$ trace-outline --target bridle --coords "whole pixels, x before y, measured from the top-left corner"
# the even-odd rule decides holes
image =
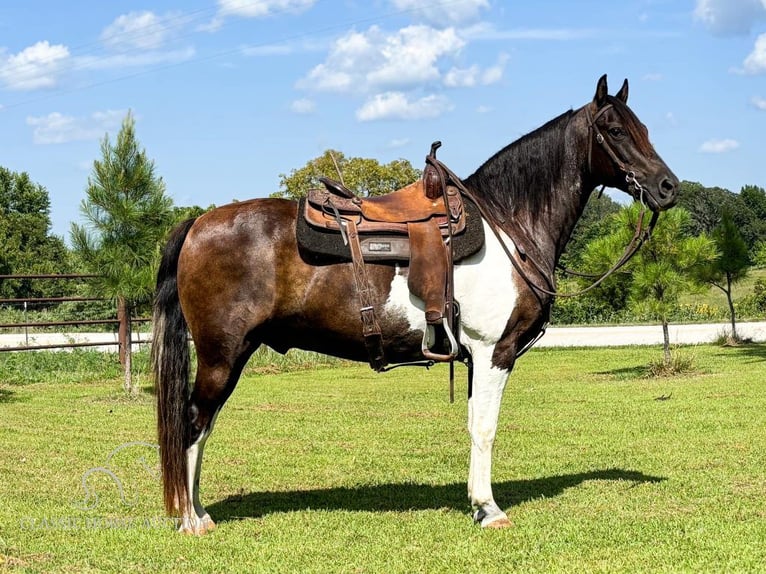
[[[642,205],[634,235],[620,258],[611,268],[602,274],[589,274],[573,271],[557,263],[558,268],[568,274],[580,277],[596,279],[594,283],[583,289],[573,293],[547,292],[547,294],[562,297],[573,297],[590,291],[623,266],[632,258],[644,242],[650,238],[659,216],[659,212],[653,211],[651,219],[646,229],[642,227],[647,208],[644,198],[645,190],[635,176],[635,172],[629,169],[608,143],[599,129],[597,123],[598,118],[608,110],[614,106],[607,104],[600,109],[596,115],[592,117],[589,105],[584,107],[588,126],[588,172],[592,174],[592,149],[594,140],[598,143],[612,160],[618,169],[624,173],[629,192],[633,195],[631,188],[638,193],[634,195]],[[599,196],[603,193],[605,185],[602,185]],[[527,281],[533,287],[537,286]],[[546,281],[550,282],[546,276]]]

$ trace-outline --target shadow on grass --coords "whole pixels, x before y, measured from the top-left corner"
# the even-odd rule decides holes
[[[276,492],[254,492],[233,496],[210,505],[207,509],[214,519],[221,522],[249,518],[257,518],[270,514],[309,510],[336,510],[378,512],[395,512],[446,508],[466,513],[469,508],[466,483],[439,485],[413,484],[405,483]],[[501,505],[515,506],[527,501],[557,496],[567,489],[592,480],[626,481],[636,484],[662,482],[666,478],[647,475],[641,472],[619,469],[607,469],[594,471],[527,480],[517,480],[493,484],[494,495]]]
[[[17,399],[15,396],[15,392],[9,389],[0,388],[0,404],[5,403],[9,403],[17,401]]]
[[[720,354],[730,355],[734,354],[740,356],[748,362],[755,362],[766,361],[766,344],[753,343],[744,344],[721,347]]]
[[[606,375],[611,376],[619,380],[642,378],[646,376],[648,369],[648,363],[634,366],[617,368],[604,371],[595,372],[598,375]]]

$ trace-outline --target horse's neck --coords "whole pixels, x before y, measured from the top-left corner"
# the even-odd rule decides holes
[[[587,153],[582,134],[582,127],[577,124],[579,118],[572,118],[565,132],[566,139],[563,166],[556,180],[551,182],[547,189],[540,189],[539,192],[551,194],[542,203],[543,207],[536,211],[529,209],[497,214],[502,228],[508,236],[514,239],[518,246],[532,256],[552,274],[557,263],[567,244],[576,225],[582,214],[593,186],[586,176]],[[489,184],[503,185],[499,180]]]

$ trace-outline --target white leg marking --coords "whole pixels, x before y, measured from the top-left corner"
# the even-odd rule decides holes
[[[507,518],[494,501],[491,483],[492,455],[498,422],[502,396],[508,377],[508,371],[491,366],[491,358],[492,348],[481,345],[474,345],[474,375],[472,395],[468,402],[468,426],[471,442],[468,488],[468,494],[475,512],[475,519],[484,526]]]
[[[200,436],[195,443],[186,450],[187,462],[187,488],[191,498],[187,503],[187,507],[184,511],[179,529],[184,532],[203,534],[216,526],[200,502],[199,489],[201,471],[204,449],[207,440],[212,432],[218,413],[217,411],[213,416],[208,427]]]
[[[474,375],[472,395],[468,403],[468,429],[471,439],[471,449],[468,484],[469,497],[475,512],[475,519],[483,526],[508,525],[507,515],[498,507],[493,498],[491,483],[492,451],[497,428],[501,400],[509,372],[492,366],[491,360],[495,346],[502,336],[508,321],[517,303],[518,295],[513,278],[515,272],[500,243],[485,222],[485,246],[476,254],[460,262],[455,268],[455,297],[461,308],[461,342],[470,350],[474,363]],[[411,330],[425,330],[423,303],[409,293],[406,276],[397,269],[385,307],[387,311],[405,317]],[[512,242],[503,236],[509,249],[514,250]]]

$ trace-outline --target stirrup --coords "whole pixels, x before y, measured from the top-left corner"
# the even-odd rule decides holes
[[[446,317],[442,318],[442,324],[450,346],[450,350],[449,354],[445,354],[435,353],[430,350],[429,346],[435,343],[435,327],[431,324],[427,324],[425,329],[421,347],[422,354],[428,359],[440,362],[446,362],[451,361],[456,358],[459,352],[459,346],[448,324]]]

